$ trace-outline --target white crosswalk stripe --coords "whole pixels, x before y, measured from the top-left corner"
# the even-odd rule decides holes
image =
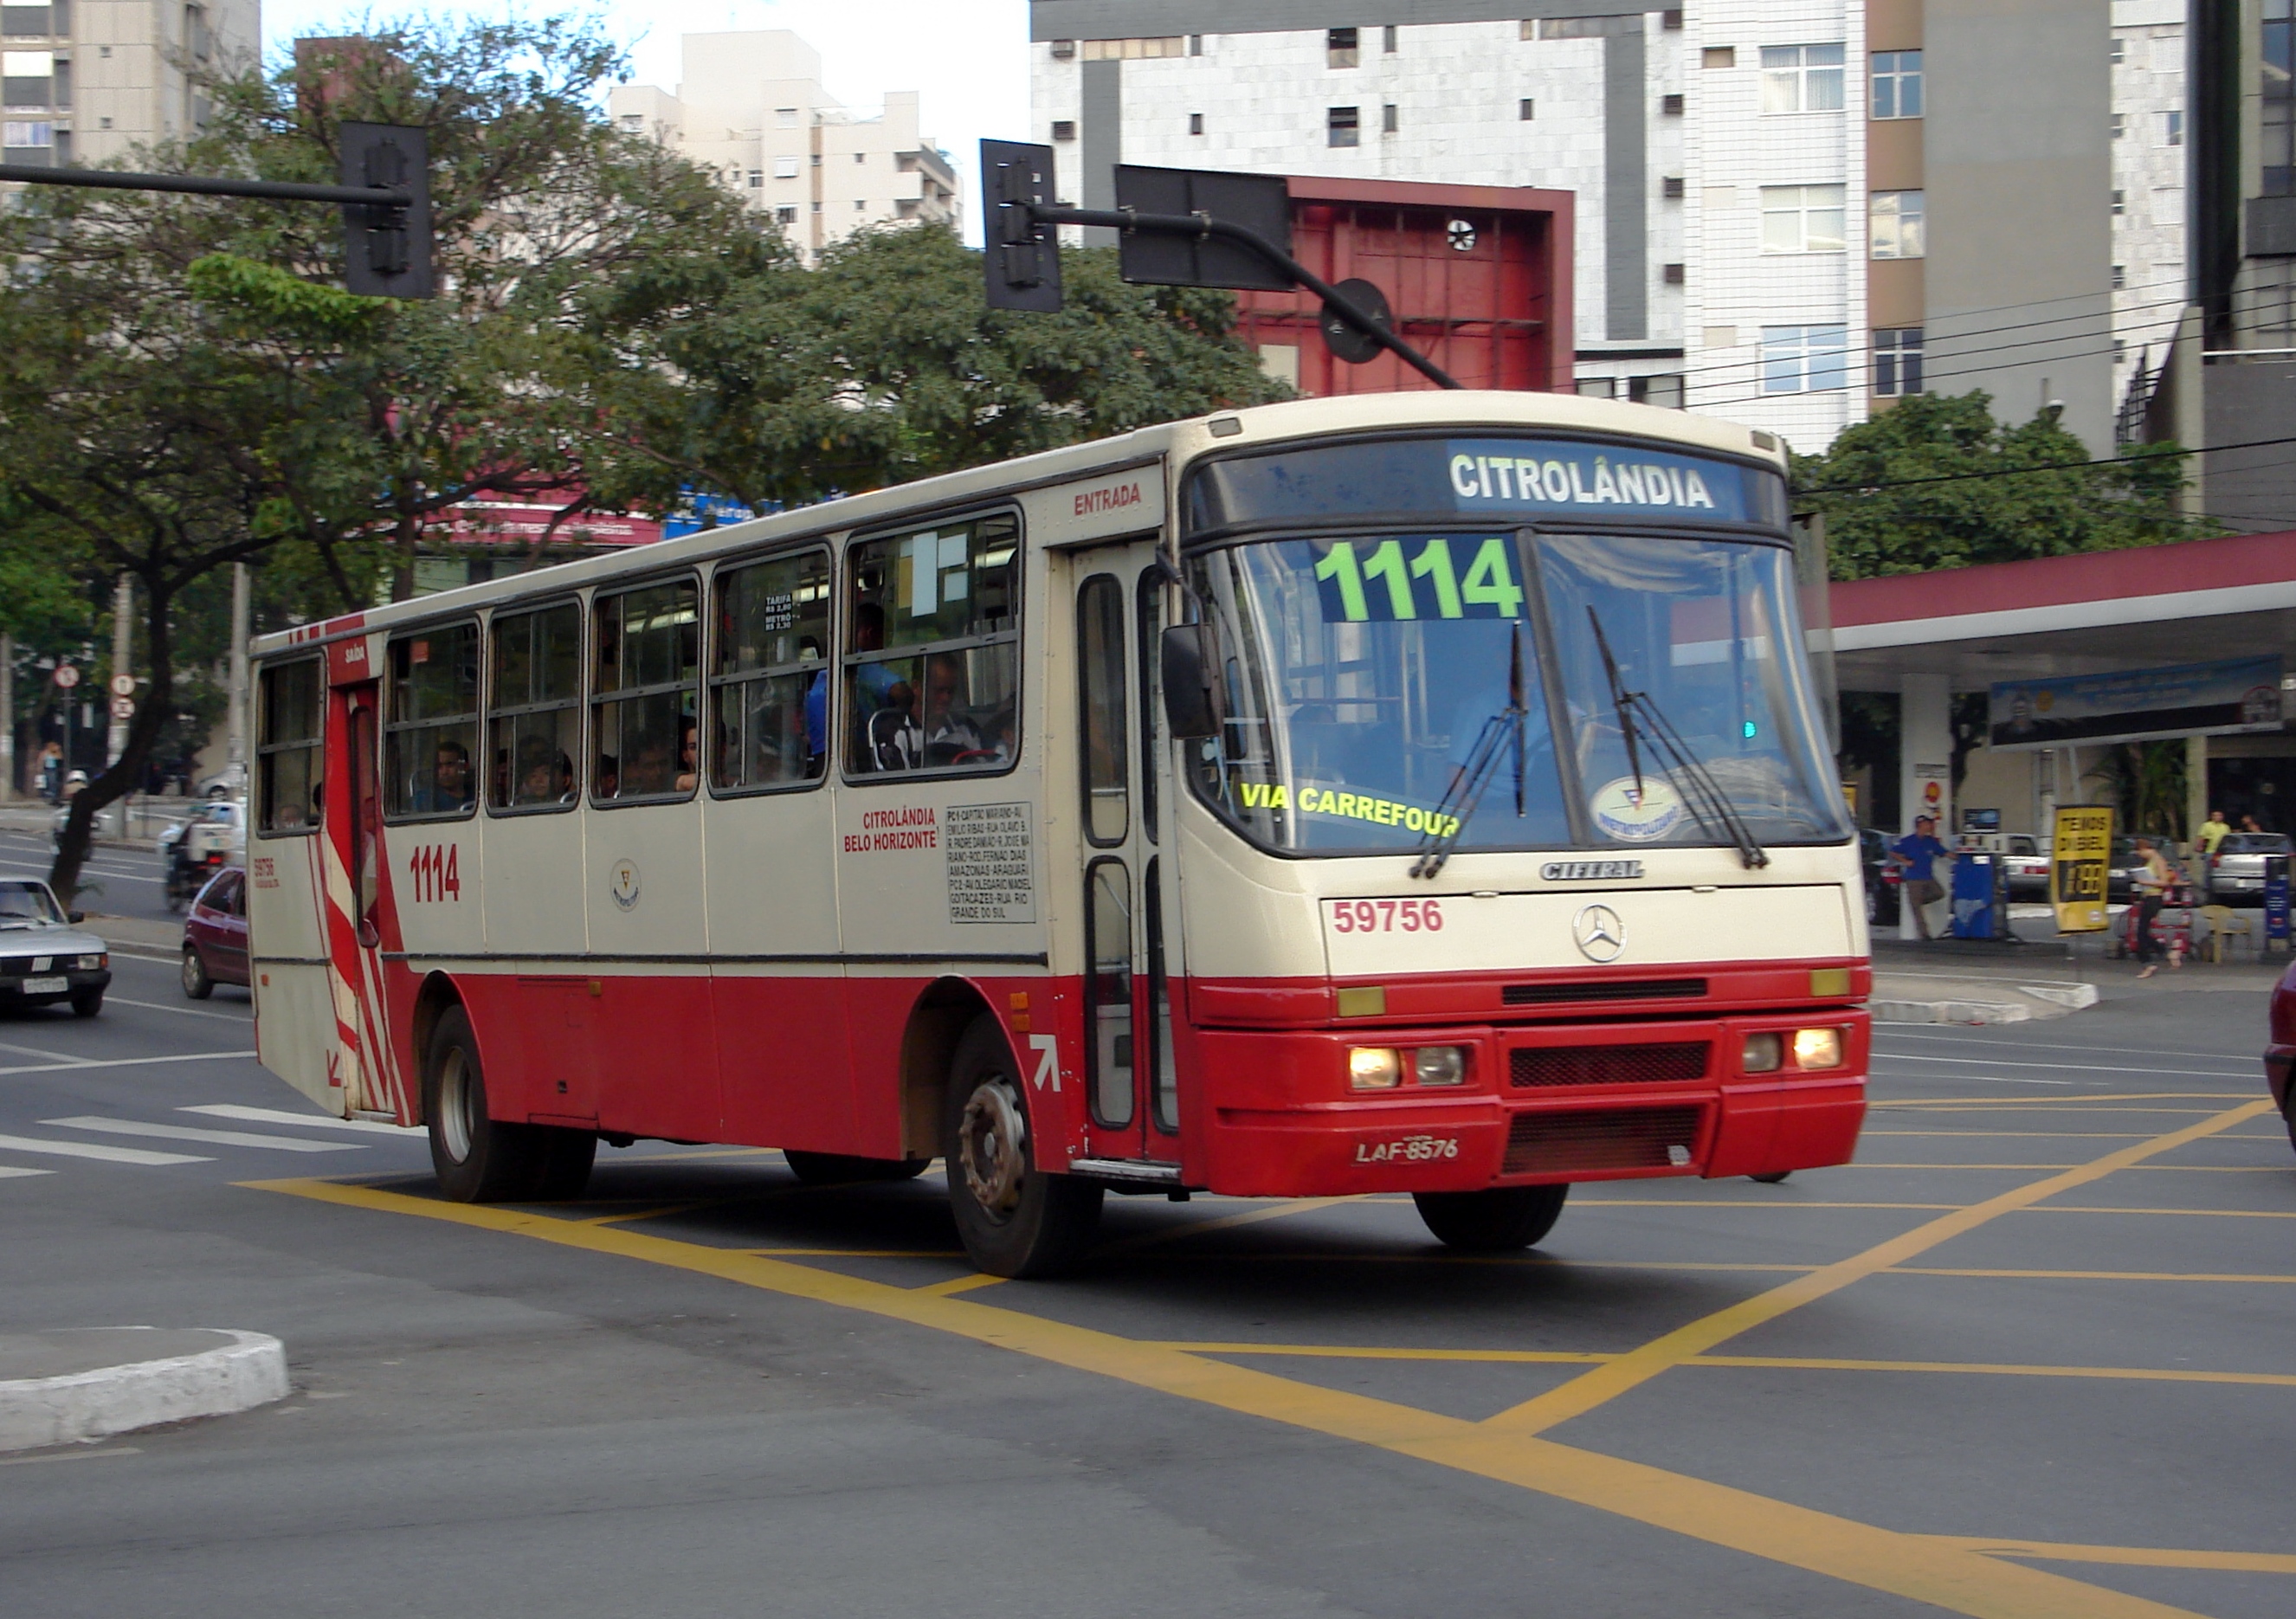
[[[210,1157],[166,1153],[92,1143],[47,1140],[0,1134],[0,1151],[22,1152],[84,1158],[112,1163],[149,1166],[214,1162]]]
[[[268,1124],[283,1124],[384,1135],[405,1139],[417,1139],[423,1134],[419,1127],[402,1127],[369,1120],[340,1119],[286,1110],[235,1105],[192,1105],[176,1109],[180,1112]]]
[[[0,1165],[0,1179],[22,1178],[49,1175],[55,1171],[45,1169],[7,1165]]]
[[[204,1129],[91,1115],[41,1120],[44,1126],[217,1145],[305,1153],[327,1153],[364,1150],[365,1143],[319,1141],[239,1131]]]

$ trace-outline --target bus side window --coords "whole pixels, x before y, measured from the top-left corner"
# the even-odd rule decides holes
[[[699,674],[698,587],[690,578],[652,584],[596,599],[597,655],[594,671],[592,733],[595,752],[591,792],[597,801],[691,797],[698,778],[699,739],[696,686]]]
[[[826,550],[811,550],[720,572],[713,580],[717,616],[711,679],[710,768],[712,785],[720,792],[772,789],[818,782],[825,772],[829,719],[830,563]]]
[[[467,622],[431,627],[391,638],[388,651],[388,711],[384,719],[384,814],[390,818],[462,817],[475,810],[479,768],[479,643],[477,624]]]
[[[320,760],[322,701],[322,663],[316,658],[265,667],[259,680],[260,716],[258,748],[258,826],[265,834],[315,831],[320,819]]]
[[[492,670],[488,699],[489,731],[488,803],[493,810],[553,808],[573,804],[575,761],[580,751],[581,616],[578,603],[566,602],[532,612],[496,614],[491,622]]]
[[[1017,517],[1001,514],[920,531],[856,542],[847,550],[852,601],[843,663],[846,768],[852,775],[931,770],[998,771],[1013,762],[1019,752],[1017,703],[1020,529]]]

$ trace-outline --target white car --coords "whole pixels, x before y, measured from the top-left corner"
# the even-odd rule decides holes
[[[101,938],[78,927],[81,912],[64,913],[46,883],[38,880],[0,879],[0,1006],[31,1007],[68,1000],[77,1016],[96,1016],[111,980],[107,945]]]

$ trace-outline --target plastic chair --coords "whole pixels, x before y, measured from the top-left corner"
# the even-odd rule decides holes
[[[2252,920],[2224,905],[2210,905],[2201,909],[2210,925],[2209,948],[2211,960],[2220,964],[2225,960],[2226,943],[2228,937],[2235,937],[2248,942],[2252,951],[2255,930]]]

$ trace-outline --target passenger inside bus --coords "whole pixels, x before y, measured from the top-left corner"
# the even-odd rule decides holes
[[[427,785],[418,786],[413,796],[415,813],[460,812],[470,809],[473,802],[471,789],[471,770],[468,747],[457,739],[445,738],[437,744],[431,781]]]
[[[594,778],[595,795],[602,799],[611,799],[619,795],[619,761],[615,755],[602,752],[597,758]]]
[[[622,796],[663,795],[675,791],[670,760],[670,743],[667,736],[656,735],[642,738],[622,783]]]

